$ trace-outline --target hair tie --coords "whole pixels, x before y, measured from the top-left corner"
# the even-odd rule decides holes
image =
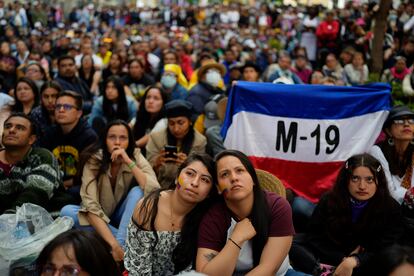
[[[380,172],[381,170],[381,165],[379,165],[377,169],[377,172]]]

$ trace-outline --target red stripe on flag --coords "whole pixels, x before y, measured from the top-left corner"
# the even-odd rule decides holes
[[[343,162],[335,162],[315,163],[291,161],[272,158],[248,156],[256,168],[262,169],[270,172],[276,176],[282,181],[286,188],[289,188],[299,195],[315,203],[318,201],[321,195],[332,187]]]

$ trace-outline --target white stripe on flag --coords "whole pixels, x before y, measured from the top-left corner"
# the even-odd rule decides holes
[[[383,124],[389,112],[383,110],[377,112],[344,119],[319,120],[294,118],[279,117],[247,112],[240,112],[233,116],[232,123],[228,130],[224,144],[226,148],[242,150],[248,156],[265,157],[271,157],[286,160],[304,162],[324,162],[343,161],[355,154],[366,152],[375,142],[381,130]]]

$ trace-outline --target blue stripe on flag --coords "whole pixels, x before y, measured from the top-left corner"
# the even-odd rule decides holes
[[[390,109],[391,95],[391,89],[390,85],[382,83],[378,83],[360,86],[351,86],[301,85],[293,85],[266,83],[262,83],[238,81],[231,91],[229,97],[225,120],[223,125],[222,134],[224,137],[232,122],[232,117],[239,112],[244,111],[273,116],[293,118],[316,119],[337,119],[348,118],[378,111]]]

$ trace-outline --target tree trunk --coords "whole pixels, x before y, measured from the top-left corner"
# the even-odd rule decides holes
[[[371,72],[379,77],[381,73],[383,66],[383,46],[384,38],[386,30],[388,13],[392,4],[392,0],[381,0],[379,5],[379,9],[375,16],[375,21],[374,34],[372,48],[372,65]]]

